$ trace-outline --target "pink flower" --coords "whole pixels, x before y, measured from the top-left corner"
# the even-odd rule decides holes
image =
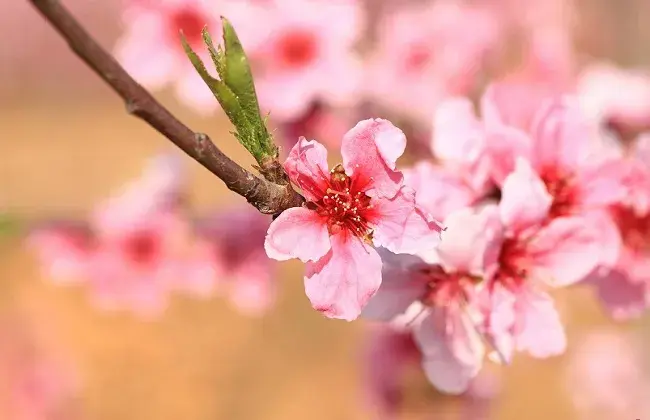
[[[32,420],[73,419],[78,418],[74,413],[73,401],[78,395],[79,385],[75,376],[55,353],[54,349],[31,324],[21,317],[15,318],[3,319],[0,325],[0,391],[0,410],[4,418],[15,420]]]
[[[210,62],[202,42],[201,31],[206,25],[213,34],[220,28],[219,16],[215,8],[215,2],[211,0],[128,0],[123,15],[125,32],[115,47],[115,56],[131,75],[147,88],[157,90],[169,85],[173,85],[177,96],[182,102],[199,112],[208,114],[216,110],[218,104],[212,93],[196,71],[185,53],[180,40],[180,30],[195,51],[203,51],[206,59]]]
[[[276,286],[273,277],[274,265],[266,255],[263,244],[270,218],[260,213],[248,205],[244,207],[238,206],[227,209],[199,222],[197,227],[198,233],[209,251],[208,257],[213,269],[206,271],[202,265],[195,266],[198,270],[192,274],[203,280],[195,280],[197,284],[211,284],[216,278],[217,288],[223,287],[237,309],[248,315],[258,315],[264,313],[275,302]]]
[[[569,98],[563,98],[548,101],[538,110],[528,133],[510,130],[506,136],[503,130],[496,134],[492,133],[488,145],[488,153],[491,157],[492,177],[501,186],[506,178],[514,169],[517,157],[525,158],[534,170],[533,176],[542,181],[552,200],[548,215],[551,218],[584,213],[601,209],[623,198],[625,191],[621,182],[624,166],[619,160],[597,155],[594,149],[592,139],[596,132],[583,116],[576,102]]]
[[[85,228],[59,226],[36,228],[28,240],[38,253],[46,268],[58,275],[70,275],[89,282],[94,302],[104,309],[129,309],[143,316],[155,316],[165,308],[167,293],[172,290],[181,290],[193,293],[205,294],[212,284],[195,284],[193,276],[185,276],[186,270],[205,261],[203,248],[191,240],[191,226],[185,218],[179,203],[181,189],[178,161],[170,157],[164,156],[153,161],[145,170],[142,176],[117,194],[99,205]]]
[[[586,68],[580,75],[577,88],[580,103],[587,115],[599,123],[626,130],[636,130],[640,128],[646,128],[650,126],[650,74],[639,70],[622,69],[608,63],[596,63]],[[625,96],[620,94],[626,92]]]
[[[368,399],[368,405],[374,419],[397,419],[404,410],[406,396],[413,390],[405,379],[412,368],[419,368],[422,360],[422,355],[414,340],[411,332],[407,330],[396,330],[380,324],[370,326],[364,346],[362,365],[363,369],[362,374],[363,385]],[[427,413],[441,414],[447,411],[447,403],[454,404],[454,408],[458,409],[461,419],[473,420],[490,418],[491,405],[500,391],[499,377],[488,370],[483,370],[468,386],[467,390],[459,396],[440,395],[432,397],[427,392]]]
[[[620,252],[615,267],[611,270],[603,269],[593,273],[589,281],[595,286],[601,300],[615,319],[623,319],[640,316],[650,304],[650,134],[637,139],[627,163],[629,170],[628,175],[624,180],[627,189],[626,200],[614,204],[608,209],[615,226],[607,231],[611,234],[610,242],[621,244]]]
[[[445,219],[446,230],[442,233],[442,240],[437,250],[437,262],[429,264],[414,256],[382,255],[384,259],[384,282],[378,292],[362,312],[363,317],[400,325],[411,325],[416,343],[422,353],[422,365],[429,381],[442,392],[456,394],[464,392],[482,367],[485,349],[478,327],[484,322],[477,298],[484,271],[484,262],[491,233],[489,213],[477,212],[468,208],[453,213]]]
[[[278,260],[297,258],[306,263],[305,289],[313,307],[329,317],[350,320],[356,319],[362,309],[381,284],[381,258],[371,245],[382,246],[393,252],[412,253],[433,247],[438,240],[440,227],[433,219],[416,207],[414,191],[403,184],[403,174],[395,169],[396,161],[405,149],[406,139],[401,131],[386,120],[371,119],[360,122],[343,137],[341,150],[343,162],[328,172],[326,149],[320,143],[301,138],[291,151],[284,166],[292,182],[300,188],[307,201],[306,206],[285,210],[269,227],[265,247],[268,256]]]
[[[299,0],[273,0],[262,2],[238,0],[224,4],[226,16],[232,21],[253,64],[256,88],[262,108],[269,111],[272,118],[282,121],[295,119],[306,112],[313,101],[320,100],[327,104],[339,106],[354,103],[361,80],[361,64],[353,49],[363,32],[365,24],[363,10],[358,0],[315,0],[307,2]]]
[[[527,161],[518,158],[515,171],[508,176],[503,184],[502,197],[499,207],[492,207],[492,227],[494,234],[485,263],[488,274],[488,315],[486,329],[488,336],[502,358],[508,361],[514,350],[529,352],[532,356],[542,358],[562,353],[567,345],[564,331],[552,299],[546,292],[544,286],[560,287],[579,282],[601,263],[602,246],[598,232],[592,225],[595,220],[577,216],[556,218],[548,221],[548,214],[552,211],[553,199]]]
[[[436,109],[433,121],[433,137],[431,145],[433,154],[452,175],[470,191],[477,198],[487,194],[493,186],[491,175],[491,168],[492,162],[487,152],[489,138],[487,134],[489,127],[493,130],[499,128],[501,132],[507,130],[500,124],[492,127],[477,118],[472,102],[468,98],[458,97],[451,97],[441,102]],[[488,115],[489,109],[483,109],[483,114]]]
[[[642,339],[635,334],[604,330],[596,330],[586,334],[580,339],[571,354],[570,363],[566,372],[565,385],[581,417],[592,419],[643,418],[650,416],[650,404],[646,396],[650,393],[650,383],[647,378],[647,368],[645,364],[647,360],[647,347]]]
[[[449,95],[467,94],[475,85],[489,53],[495,50],[499,37],[499,27],[494,15],[479,7],[447,1],[401,6],[386,10],[379,23],[377,48],[370,58],[369,93],[374,100],[388,108],[417,120],[426,122],[430,121],[438,101]]]

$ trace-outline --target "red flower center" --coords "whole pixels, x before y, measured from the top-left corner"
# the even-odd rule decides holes
[[[154,261],[159,251],[159,241],[157,237],[153,232],[147,231],[139,231],[131,234],[125,241],[124,246],[126,257],[132,262],[139,265],[146,265]]]
[[[289,67],[296,68],[302,67],[312,62],[316,57],[318,51],[318,47],[316,37],[312,32],[305,30],[297,30],[285,34],[279,39],[278,44],[279,56],[283,64]]]
[[[618,205],[611,208],[611,213],[620,230],[621,236],[626,247],[636,252],[646,253],[650,253],[650,213],[639,215],[631,207]]]
[[[201,32],[206,24],[206,20],[202,14],[196,10],[189,8],[185,8],[177,11],[170,17],[170,34],[177,43],[178,41],[179,31],[182,31],[188,42],[192,46],[201,44],[202,36]]]
[[[508,289],[518,288],[527,277],[526,260],[526,253],[525,244],[515,239],[507,239],[503,242],[498,259],[498,269],[493,280],[500,283]]]
[[[447,306],[453,303],[466,303],[470,298],[468,292],[470,288],[481,280],[481,279],[466,273],[448,273],[439,265],[422,267],[419,272],[428,279],[426,292],[422,301],[425,305],[432,306]]]
[[[544,168],[541,172],[541,178],[553,199],[549,213],[549,218],[554,218],[569,215],[572,211],[576,203],[576,189],[570,176],[555,168]]]
[[[424,67],[429,63],[433,56],[432,52],[426,45],[420,44],[416,44],[410,47],[405,59],[404,64],[406,70],[410,72],[412,71],[415,72],[422,69]]]
[[[331,234],[336,234],[344,230],[348,231],[356,236],[370,241],[372,237],[372,230],[369,225],[367,220],[373,210],[369,197],[363,191],[355,191],[351,178],[345,174],[344,168],[339,164],[330,171],[330,178],[329,187],[323,197],[317,202],[311,202],[307,204],[320,215],[328,219],[328,227]]]

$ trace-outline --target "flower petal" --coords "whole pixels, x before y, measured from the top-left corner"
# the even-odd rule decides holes
[[[382,246],[395,253],[405,253],[414,254],[421,251],[423,252],[431,249],[437,245],[440,239],[441,225],[415,205],[415,192],[409,187],[403,186],[393,198],[375,198],[371,201],[373,208],[372,214],[368,216],[368,221],[374,226],[373,237],[376,246]]]
[[[326,221],[315,212],[302,207],[296,207],[285,210],[273,221],[269,227],[264,246],[267,254],[271,258],[282,261],[293,258],[297,258],[304,262],[311,261],[316,261],[325,255],[330,249],[330,239]]]
[[[545,281],[549,284],[556,286],[566,286],[584,279],[601,261],[603,252],[599,235],[594,230],[589,220],[581,217],[566,217],[552,220],[548,225],[538,231],[528,246],[529,257],[531,262],[529,274],[533,277]]]
[[[461,313],[456,314],[448,320],[447,311],[438,309],[420,323],[414,331],[414,337],[423,355],[423,367],[428,380],[440,391],[449,394],[461,394],[468,388],[471,381],[480,371],[484,354],[484,348],[475,330],[469,328],[461,318]]]
[[[382,262],[376,250],[363,242],[358,238],[344,232],[331,236],[331,251],[315,263],[310,262],[306,264],[305,285],[305,291],[314,308],[328,317],[351,321],[357,318],[370,299],[379,289],[382,279]]]
[[[547,190],[543,182],[533,170],[528,162],[518,158],[515,171],[506,178],[502,190],[502,197],[499,208],[503,225],[514,233],[519,233],[531,227],[539,224],[546,218],[553,199]]]
[[[519,157],[527,160],[531,160],[531,149],[532,145],[530,137],[522,131],[516,128],[503,125],[498,125],[489,129],[486,134],[486,153],[489,157],[490,169],[490,173],[493,180],[497,185],[502,185],[506,177],[515,170],[516,162]]]
[[[428,161],[421,161],[413,167],[403,171],[405,184],[413,188],[416,192],[416,203],[438,220],[443,220],[453,211],[469,206],[479,198],[456,172],[443,167],[437,166]]]
[[[478,147],[483,144],[483,130],[474,110],[474,106],[468,98],[460,97],[455,97],[444,100],[438,105],[434,117],[432,151],[435,156],[443,161],[464,162],[473,159]]]
[[[299,187],[307,200],[312,201],[318,201],[325,193],[327,189],[329,173],[327,159],[327,150],[322,144],[314,140],[307,140],[302,136],[291,150],[284,164],[284,168],[292,182]]]
[[[587,156],[593,132],[587,119],[582,112],[577,102],[567,98],[556,98],[546,102],[538,112],[532,125],[533,149],[532,157],[536,167],[550,166],[565,170],[577,169],[579,163]]]
[[[396,160],[405,152],[406,138],[403,132],[387,120],[379,119],[369,119],[360,122],[343,137],[341,152],[343,159],[343,165],[348,176],[353,177],[356,189],[369,192],[373,195],[392,197],[397,193],[401,185],[403,178],[402,174],[395,170]]]
[[[626,320],[640,317],[650,305],[650,296],[644,283],[633,281],[620,270],[614,270],[603,272],[603,274],[597,269],[592,277],[591,275],[587,283],[595,287],[601,302],[610,313],[615,320]]]
[[[489,220],[486,213],[477,213],[473,208],[467,208],[451,213],[445,220],[444,224],[446,229],[442,234],[442,240],[437,250],[440,261],[446,270],[477,274],[482,273],[486,246],[491,237],[488,227]]]
[[[380,249],[379,253],[383,261],[382,276],[382,284],[378,291],[370,300],[361,313],[361,317],[373,320],[387,322],[393,321],[396,317],[406,314],[411,304],[422,297],[426,290],[426,285],[429,280],[428,277],[420,274],[418,267],[427,265],[419,257],[408,255],[399,255]]]
[[[614,159],[610,159],[596,164],[583,166],[577,175],[576,185],[579,185],[580,191],[579,198],[582,205],[587,208],[591,208],[613,204],[624,199],[627,192],[623,180],[629,169],[629,163],[622,160]]]
[[[544,358],[561,354],[566,350],[566,337],[564,329],[552,298],[545,292],[537,291],[527,287],[522,287],[517,294],[516,310],[518,327],[516,333],[516,340],[517,350],[526,351],[532,356],[538,358]]]

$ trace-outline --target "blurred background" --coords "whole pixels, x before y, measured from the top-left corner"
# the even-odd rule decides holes
[[[363,321],[348,323],[326,319],[312,309],[303,292],[301,263],[281,263],[273,281],[279,283],[277,302],[262,316],[245,315],[220,295],[201,299],[173,295],[165,312],[155,319],[143,320],[127,312],[98,311],[89,300],[86,287],[62,287],[47,280],[34,253],[29,251],[20,232],[26,222],[87,217],[96,204],[139,175],[146,160],[161,152],[178,153],[167,140],[138,120],[127,115],[121,101],[71,53],[46,22],[23,0],[0,2],[0,168],[0,209],[22,221],[13,234],[4,235],[0,241],[0,419],[94,419],[196,419],[378,419],[367,407],[363,371],[368,330]],[[576,405],[570,378],[575,361],[573,353],[591,332],[629,337],[640,354],[648,355],[648,318],[619,325],[607,318],[589,290],[569,289],[556,295],[569,336],[569,352],[564,356],[541,361],[519,355],[512,366],[491,368],[501,387],[498,397],[477,418],[508,419],[573,419],[585,414]],[[578,0],[574,7],[577,22],[570,31],[578,55],[600,57],[623,66],[650,68],[650,3],[646,0]],[[192,129],[208,133],[221,149],[244,166],[254,162],[230,134],[231,125],[222,113],[203,114],[186,105],[171,89],[159,89],[155,95]],[[410,392],[401,407],[401,419],[461,419],[463,399],[439,395],[416,368],[405,381]],[[68,0],[63,2],[104,46],[112,50],[125,31],[124,4],[117,0]],[[212,212],[243,201],[192,160],[183,156],[190,178],[188,197],[193,213]],[[2,407],[17,386],[21,387],[28,410]],[[634,404],[621,418],[592,413],[590,418],[645,419],[650,412],[636,412]],[[650,381],[647,359],[634,365],[645,381]],[[402,3],[376,0],[367,2],[371,12],[382,3]],[[612,353],[624,357],[624,346],[616,344]],[[602,341],[595,340],[586,351],[594,353]],[[582,380],[600,381],[586,373]],[[30,402],[30,394],[41,403]]]

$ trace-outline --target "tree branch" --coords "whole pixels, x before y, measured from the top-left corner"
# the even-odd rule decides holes
[[[45,18],[67,42],[70,48],[125,101],[127,111],[146,122],[207,169],[221,179],[229,189],[246,198],[249,203],[265,214],[278,214],[287,208],[300,206],[305,200],[288,185],[279,185],[257,177],[230,159],[204,133],[196,133],[181,122],[164,107],[146,90],[131,77],[106,50],[101,47],[58,0],[28,0]]]

